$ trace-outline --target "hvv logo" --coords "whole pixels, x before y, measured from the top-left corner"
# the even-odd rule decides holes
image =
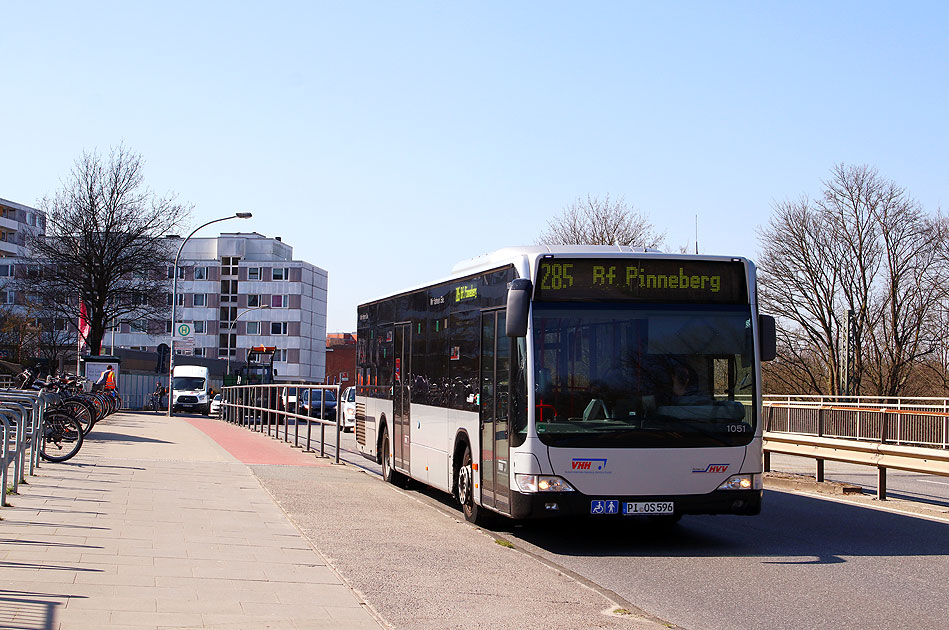
[[[596,459],[576,458],[572,460],[572,471],[585,472],[604,472],[607,463],[607,459]]]
[[[705,468],[693,468],[691,473],[725,473],[729,466],[728,464],[710,464]]]

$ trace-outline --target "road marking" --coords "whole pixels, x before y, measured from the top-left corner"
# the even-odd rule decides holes
[[[783,492],[805,496],[849,505],[862,507],[902,515],[914,517],[949,524],[949,517],[941,517],[904,510],[887,506],[878,505],[861,502],[838,497],[798,490],[772,488],[768,488],[768,491]]]
[[[941,485],[949,485],[949,482],[941,481],[928,480],[922,479],[917,480],[924,483],[938,484]]]

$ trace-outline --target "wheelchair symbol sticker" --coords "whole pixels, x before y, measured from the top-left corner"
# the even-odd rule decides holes
[[[602,500],[593,500],[591,503],[591,514],[605,514],[606,502]]]

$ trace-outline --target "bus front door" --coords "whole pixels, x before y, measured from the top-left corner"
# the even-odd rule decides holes
[[[398,470],[405,473],[410,473],[410,439],[411,431],[410,412],[409,363],[411,355],[411,328],[409,324],[397,324],[394,329],[393,357],[394,361],[393,384],[393,444],[394,458],[393,465]]]
[[[481,450],[481,504],[502,513],[510,514],[510,480],[509,457],[509,402],[511,339],[505,335],[505,311],[482,312],[480,400]]]

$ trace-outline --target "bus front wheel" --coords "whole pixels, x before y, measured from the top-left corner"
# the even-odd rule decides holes
[[[466,521],[479,526],[485,526],[489,520],[487,511],[477,504],[474,499],[474,478],[473,461],[470,447],[466,443],[461,465],[458,471],[457,488],[457,497],[461,505]]]
[[[380,455],[382,470],[382,477],[385,482],[404,487],[406,483],[406,477],[401,473],[394,470],[392,463],[392,457],[390,453],[390,443],[387,428],[383,426],[380,444]]]

